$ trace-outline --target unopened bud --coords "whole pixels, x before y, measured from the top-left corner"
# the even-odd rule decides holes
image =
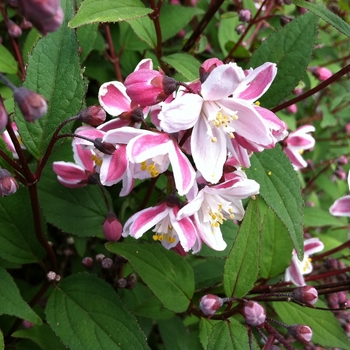
[[[240,35],[244,32],[246,28],[245,24],[239,24],[235,29],[236,33],[239,35]]]
[[[20,27],[21,26],[19,26],[11,20],[9,18],[8,23],[8,32],[11,37],[16,38],[20,37],[22,35],[22,31]]]
[[[180,242],[176,245],[176,246],[172,248],[173,251],[179,255],[183,257],[184,257],[189,254],[185,251]]]
[[[335,175],[338,179],[343,181],[344,180],[347,178],[347,174],[344,170],[343,168],[340,168],[336,169],[334,173],[335,173]]]
[[[301,325],[295,324],[297,325],[292,325],[288,327],[288,330],[291,335],[296,339],[301,342],[305,344],[309,343],[312,337],[312,330],[309,326],[305,325]]]
[[[291,114],[295,114],[298,110],[298,108],[296,104],[293,104],[291,105],[287,107],[286,106],[286,111]]]
[[[340,165],[346,165],[348,163],[348,159],[345,155],[341,155],[341,156],[337,158],[336,162]]]
[[[239,19],[239,21],[244,22],[250,22],[252,16],[251,15],[251,11],[248,9],[243,9],[241,10],[240,10],[238,15]]]
[[[104,258],[106,259],[103,259],[101,264],[104,269],[110,269],[113,265],[113,260],[109,258]]]
[[[112,155],[116,149],[116,147],[111,143],[102,141],[102,138],[96,138],[94,141],[94,147],[103,153],[108,155]]]
[[[82,111],[78,114],[79,120],[84,123],[88,124],[92,126],[98,126],[105,122],[106,118],[106,113],[102,107],[101,106],[93,105],[94,106],[90,106]]]
[[[101,263],[105,257],[105,255],[103,254],[97,254],[95,258],[98,263]]]
[[[108,241],[118,241],[121,237],[123,229],[123,228],[115,213],[110,211],[107,215],[105,220],[103,224],[103,233],[105,237]]]
[[[17,182],[9,171],[5,169],[0,168],[0,196],[5,197],[13,194],[17,191],[18,187],[19,187]]]
[[[213,315],[223,304],[223,299],[217,296],[212,294],[210,294],[203,296],[200,300],[200,309],[204,315]]]
[[[35,325],[29,321],[25,320],[24,321],[23,319],[22,324],[24,327],[24,328],[28,329],[33,327]]]
[[[135,273],[132,273],[128,275],[126,279],[127,284],[126,284],[125,288],[129,289],[130,290],[134,289],[135,285],[136,287],[137,278]]]
[[[243,316],[244,317],[247,324],[253,326],[259,326],[263,325],[266,319],[266,312],[264,308],[259,304],[253,301],[249,301],[244,304],[242,312]]]
[[[42,118],[47,112],[47,105],[46,101],[43,96],[28,89],[23,87],[14,89],[14,97],[22,113],[25,120],[29,122],[33,122],[37,119]]]
[[[3,104],[1,102],[0,107],[0,134],[2,134],[6,128],[6,126],[8,122],[8,115],[6,110]]]
[[[94,262],[92,258],[90,257],[84,257],[82,261],[83,266],[89,270],[91,270],[93,266]]]
[[[56,273],[55,280],[57,282],[59,282],[61,280],[61,276],[57,274]]]
[[[318,80],[323,81],[324,81],[331,77],[334,74],[327,68],[323,67],[319,67],[315,66],[310,68],[310,71]]]
[[[204,62],[199,69],[200,80],[202,84],[203,83],[204,83],[208,77],[211,72],[217,67],[223,65],[223,62],[220,60],[216,58],[212,58],[205,61]]]
[[[122,279],[118,279],[116,283],[117,288],[125,288],[127,284],[127,282],[125,278],[120,278]]]
[[[19,6],[19,0],[7,0],[7,4],[10,6],[15,8]]]
[[[303,304],[312,305],[316,303],[318,299],[318,293],[316,289],[314,287],[310,286],[304,286],[294,289],[292,292],[292,297],[294,300],[299,302]]]
[[[23,20],[20,26],[21,26],[22,29],[25,30],[31,29],[33,27],[32,23],[24,18],[23,19]]]
[[[52,281],[56,280],[56,276],[57,276],[55,272],[53,271],[51,271],[47,273],[47,277],[48,281]]]

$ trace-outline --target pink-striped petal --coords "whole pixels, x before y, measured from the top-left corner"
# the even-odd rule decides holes
[[[321,241],[317,238],[311,238],[304,241],[304,251],[305,255],[312,255],[321,251],[324,249],[324,245],[322,241]]]
[[[296,255],[297,254],[293,254],[290,266],[287,269],[285,275],[285,281],[290,281],[297,286],[303,286],[306,284],[303,276],[300,270],[299,265],[300,263]]]
[[[73,150],[73,155],[75,162],[83,168],[89,171],[90,172],[94,172],[95,166],[96,165],[94,160],[93,159],[93,151],[90,149],[88,149],[81,145],[77,144],[73,142],[72,146]]]
[[[53,163],[53,171],[58,175],[58,179],[64,186],[69,187],[81,187],[86,185],[88,180],[88,176],[86,174],[85,170],[78,165],[69,162],[59,161]]]
[[[347,195],[336,200],[329,210],[332,215],[335,216],[343,216],[350,217],[350,195]]]

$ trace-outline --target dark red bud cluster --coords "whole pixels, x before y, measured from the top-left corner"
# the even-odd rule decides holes
[[[18,1],[21,12],[24,16],[29,21],[44,35],[50,32],[53,32],[59,29],[62,23],[64,18],[64,14],[60,5],[60,0],[20,0]]]

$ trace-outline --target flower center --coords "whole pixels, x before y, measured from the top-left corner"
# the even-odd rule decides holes
[[[150,163],[152,164],[147,164],[147,161],[145,161],[140,164],[141,166],[141,170],[144,171],[148,171],[148,172],[153,179],[159,175],[159,171],[156,166],[154,162]]]
[[[234,138],[234,136],[233,132],[235,131],[230,124],[233,121],[237,120],[238,116],[234,114],[235,115],[224,114],[221,109],[221,111],[216,112],[216,116],[213,122],[215,127],[218,128],[222,128],[224,132],[228,133],[230,138]],[[211,142],[215,142],[217,141],[215,137],[213,137]]]
[[[102,159],[100,158],[96,155],[92,154],[91,157],[91,159],[95,162],[96,166],[101,166],[102,164]]]
[[[304,262],[303,260],[304,265],[303,267],[303,271],[305,274],[308,270],[310,268],[312,259],[311,258],[307,258],[307,260],[306,258]]]
[[[166,240],[169,243],[174,243],[176,240],[172,232],[173,229],[172,226],[168,225],[168,231],[164,233],[157,233],[152,236],[153,240],[158,241],[162,241]]]
[[[224,215],[222,211],[223,211],[223,205],[222,204],[218,204],[218,208],[215,212],[212,210],[209,211],[210,220],[210,224],[213,229],[216,228],[217,228],[224,223],[227,219]],[[224,211],[226,211],[227,212],[230,219],[234,219],[235,215],[234,217],[233,211],[231,207],[228,207],[227,210],[224,209]],[[211,232],[214,233],[214,231]]]

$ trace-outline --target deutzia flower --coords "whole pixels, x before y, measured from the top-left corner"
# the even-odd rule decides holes
[[[337,216],[341,216],[350,217],[350,195],[346,195],[336,200],[330,208],[329,210],[332,215]],[[348,177],[348,184],[350,190],[350,172],[349,170]]]

